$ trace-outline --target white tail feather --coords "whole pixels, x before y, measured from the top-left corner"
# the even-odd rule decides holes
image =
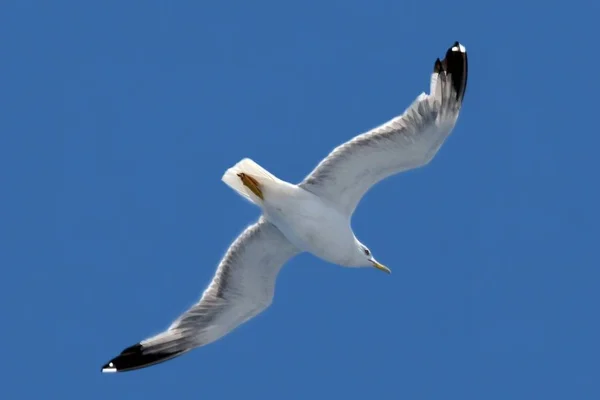
[[[222,177],[222,181],[239,194],[253,203],[260,206],[263,201],[257,196],[246,186],[242,182],[238,174],[243,173],[253,178],[261,184],[263,184],[269,181],[277,181],[277,178],[255,162],[248,158],[244,158],[232,167],[227,170]]]

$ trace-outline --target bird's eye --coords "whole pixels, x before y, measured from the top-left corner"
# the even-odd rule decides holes
[[[364,249],[364,253],[366,256],[370,256],[370,251],[368,249]]]

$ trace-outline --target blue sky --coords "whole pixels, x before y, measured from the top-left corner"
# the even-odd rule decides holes
[[[2,398],[119,399],[209,398],[314,399],[599,399],[598,246],[600,228],[597,149],[600,144],[597,125],[597,3],[578,1],[541,7],[534,1],[300,1],[213,2],[179,1],[31,1],[4,1],[0,7],[0,173],[2,216],[0,243],[3,364]],[[464,108],[454,132],[430,166],[388,179],[366,195],[352,221],[358,236],[394,274],[337,268],[306,254],[296,258],[280,273],[273,307],[218,342],[161,365],[131,373],[102,376],[99,367],[125,347],[161,330],[198,298],[231,240],[260,214],[219,180],[224,170],[243,157],[250,157],[283,179],[297,183],[336,145],[401,113],[420,92],[428,89],[431,66],[456,39],[469,51],[470,73]]]

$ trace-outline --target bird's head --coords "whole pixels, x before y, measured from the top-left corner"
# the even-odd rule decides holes
[[[357,261],[358,266],[367,267],[374,267],[380,270],[389,274],[392,273],[390,269],[384,265],[378,262],[373,256],[370,250],[363,244],[358,241],[357,242],[355,258]]]

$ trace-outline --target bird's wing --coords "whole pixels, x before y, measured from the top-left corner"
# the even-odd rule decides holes
[[[142,368],[173,358],[199,346],[205,345],[218,339],[265,309],[271,304],[277,275],[284,264],[299,252],[276,227],[261,217],[257,223],[248,227],[231,245],[221,262],[212,281],[198,302],[176,319],[167,330],[126,349],[103,367],[102,372],[118,372]]]
[[[427,164],[434,156],[454,127],[461,108],[466,87],[468,71],[467,55],[464,47],[456,41],[442,61],[436,60],[430,86],[430,94],[422,93],[403,114],[376,128],[360,135],[334,149],[299,185],[309,191],[336,204],[350,216],[363,195],[377,182],[391,175]]]

